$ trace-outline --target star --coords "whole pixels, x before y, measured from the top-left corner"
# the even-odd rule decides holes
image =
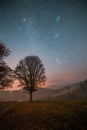
[[[54,37],[55,39],[59,37],[59,34],[56,34]]]
[[[24,24],[26,22],[26,18],[24,18],[23,21]]]

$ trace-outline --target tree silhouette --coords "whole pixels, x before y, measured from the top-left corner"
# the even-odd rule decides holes
[[[5,44],[0,41],[0,60],[1,60],[5,57],[6,57],[10,54],[10,50],[5,46]]]
[[[10,87],[12,83],[13,79],[13,72],[11,68],[7,65],[3,59],[5,58],[3,57],[7,57],[10,53],[10,51],[5,45],[5,44],[0,41],[0,89],[4,89],[6,87]]]
[[[21,60],[15,69],[16,77],[20,82],[20,85],[18,86],[23,86],[23,89],[29,92],[30,96],[30,102],[32,102],[32,93],[37,90],[37,87],[39,87],[43,85],[44,85],[45,81],[46,81],[45,70],[43,65],[39,57],[37,56],[28,56],[26,57],[22,60]]]
[[[13,70],[4,62],[0,62],[0,89],[4,89],[6,86],[8,88],[9,86],[10,88],[13,82]]]

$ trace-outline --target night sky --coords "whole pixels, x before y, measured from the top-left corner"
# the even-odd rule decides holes
[[[8,48],[12,51],[11,55],[6,60],[9,66],[10,66],[14,69],[19,61],[19,60],[24,58],[26,56],[31,55],[35,55],[39,56],[43,63],[45,68],[46,68],[46,74],[48,79],[47,82],[47,86],[50,86],[55,88],[59,88],[59,86],[61,86],[74,83],[79,81],[84,80],[87,78],[87,1],[85,0],[0,0],[0,40],[5,43]]]

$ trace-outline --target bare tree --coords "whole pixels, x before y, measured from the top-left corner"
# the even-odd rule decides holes
[[[44,85],[45,81],[46,81],[45,70],[43,65],[39,57],[37,56],[28,56],[26,57],[22,60],[20,61],[15,70],[16,76],[16,77],[20,82],[20,86],[23,86],[23,89],[28,91],[30,95],[30,102],[32,102],[32,93],[37,90],[37,87],[39,87],[43,85]]]

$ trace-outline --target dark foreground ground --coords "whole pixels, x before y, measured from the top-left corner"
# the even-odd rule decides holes
[[[64,101],[66,102],[61,101],[55,102],[56,101],[48,102],[43,101],[39,102],[35,102],[31,103],[27,102],[1,102],[0,105],[0,130],[87,130],[87,101],[75,101],[69,102],[71,101]]]

